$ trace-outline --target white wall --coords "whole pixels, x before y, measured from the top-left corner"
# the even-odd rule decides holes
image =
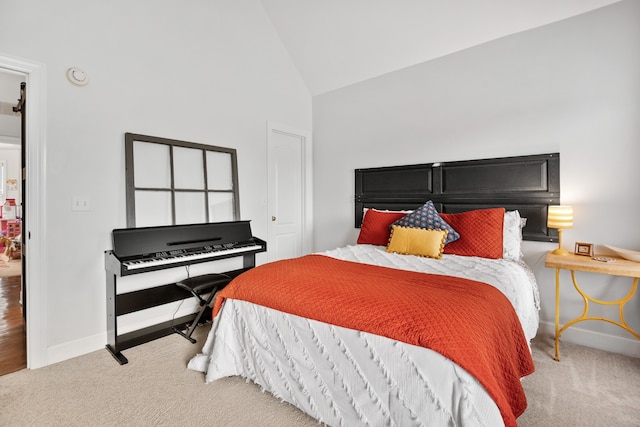
[[[640,120],[640,1],[630,0],[570,19],[507,37],[313,98],[314,142],[314,206],[316,251],[356,242],[358,230],[353,227],[354,168],[359,168],[556,152],[561,154],[561,203],[574,205],[575,227],[564,232],[564,247],[573,251],[574,241],[595,243],[600,250],[603,244],[640,250],[640,230],[638,219],[640,208]],[[566,332],[563,339],[640,356],[640,343],[623,330],[603,322],[584,322]],[[555,246],[547,243],[524,242],[526,261],[534,268],[542,293],[542,329],[548,331],[554,320],[554,271],[544,268],[544,254]],[[631,280],[578,273],[578,281],[598,298],[607,300],[623,296],[630,288]],[[563,275],[564,282],[561,297],[561,321],[565,322],[581,313],[582,301],[571,285],[569,275]],[[636,296],[625,308],[625,316],[636,331],[640,330],[640,296]],[[595,307],[591,314],[617,317],[616,309]]]
[[[111,229],[125,227],[124,132],[130,132],[235,148],[238,152],[241,218],[251,219],[254,235],[266,236],[266,132],[268,119],[303,129],[311,129],[311,97],[276,35],[258,0],[195,0],[184,3],[166,0],[113,1],[88,4],[79,0],[48,1],[28,0],[17,2],[1,1],[0,21],[0,53],[44,64],[46,98],[44,180],[47,186],[45,214],[47,269],[43,272],[46,307],[43,317],[48,353],[44,359],[49,363],[103,347],[106,342],[106,306],[103,252],[111,247]],[[86,70],[91,82],[85,87],[74,86],[66,80],[66,70],[73,66]],[[90,199],[90,212],[70,211],[74,194]]]

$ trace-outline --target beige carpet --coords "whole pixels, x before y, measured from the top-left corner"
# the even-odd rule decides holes
[[[194,335],[199,341],[195,346],[176,334],[124,351],[130,363],[120,367],[105,349],[37,370],[25,370],[0,377],[0,426],[279,426],[318,426],[317,422],[286,403],[282,403],[267,393],[263,393],[254,385],[239,378],[229,378],[205,385],[202,374],[185,369],[188,359],[201,348],[208,327],[200,327]],[[534,357],[538,371],[523,381],[530,405],[519,421],[519,426],[640,426],[640,360],[563,343],[560,363],[552,361],[553,342],[551,338],[534,339]]]
[[[535,373],[523,379],[523,383],[528,401],[528,408],[518,420],[520,426],[542,426],[636,427],[640,426],[640,358],[633,358],[561,342],[560,351],[560,362],[554,361],[554,337],[549,336],[533,339],[533,353],[536,369]]]

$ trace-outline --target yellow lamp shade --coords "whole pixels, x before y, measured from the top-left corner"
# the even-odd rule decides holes
[[[547,225],[549,228],[564,229],[573,227],[573,206],[549,206],[548,213],[548,221]]]

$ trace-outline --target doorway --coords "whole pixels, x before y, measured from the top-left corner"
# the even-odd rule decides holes
[[[0,375],[11,373],[27,367],[25,310],[22,250],[22,214],[23,192],[22,182],[23,154],[22,138],[23,134],[22,109],[25,105],[21,102],[26,76],[22,73],[2,71],[0,75]]]
[[[268,127],[267,143],[268,179],[268,203],[269,219],[268,242],[269,248],[268,255],[269,261],[295,257],[303,255],[311,251],[312,209],[311,154],[311,136],[309,131],[300,130],[284,125],[269,122]]]
[[[44,315],[46,308],[47,294],[42,278],[46,270],[44,240],[44,225],[46,213],[44,172],[45,130],[44,116],[45,108],[44,96],[45,90],[45,68],[44,64],[7,55],[0,53],[0,74],[19,74],[24,76],[28,90],[28,107],[23,115],[25,119],[21,135],[25,140],[23,151],[23,167],[21,177],[23,190],[22,233],[23,280],[24,284],[22,291],[28,302],[28,307],[24,310],[26,326],[27,368],[33,369],[48,365],[47,330]]]

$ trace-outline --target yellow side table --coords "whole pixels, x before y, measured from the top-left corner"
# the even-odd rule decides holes
[[[559,338],[566,329],[579,322],[587,320],[600,320],[614,324],[626,330],[640,340],[640,334],[633,330],[626,322],[623,311],[625,305],[635,294],[640,276],[640,263],[626,260],[607,255],[608,258],[614,258],[614,261],[608,262],[596,261],[590,257],[571,254],[562,256],[549,252],[546,257],[545,266],[549,268],[555,268],[556,293],[555,298],[556,302],[555,313],[555,360],[559,362]],[[601,301],[586,294],[579,286],[575,277],[575,271],[580,271],[610,275],[632,277],[633,281],[631,289],[625,297],[615,301]],[[560,306],[560,270],[570,270],[574,286],[584,301],[584,310],[580,316],[568,322],[560,328],[559,322]],[[620,321],[602,317],[588,315],[589,302],[604,305],[618,305]]]

